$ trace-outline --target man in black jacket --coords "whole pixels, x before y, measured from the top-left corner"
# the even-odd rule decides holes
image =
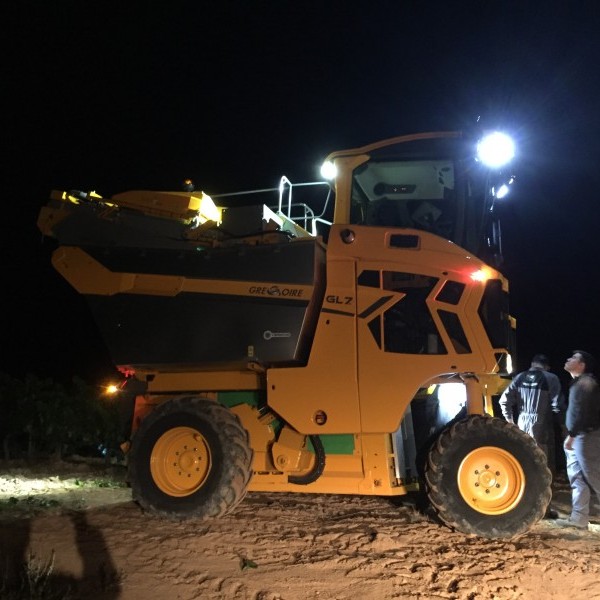
[[[511,423],[516,423],[520,429],[534,438],[542,450],[549,456],[549,443],[554,443],[554,419],[560,423],[561,416],[564,412],[564,401],[561,385],[557,376],[549,371],[549,360],[544,354],[536,354],[532,360],[530,369],[519,373],[512,381],[501,396],[499,402],[504,418]],[[551,457],[555,456],[552,451]]]
[[[582,529],[588,529],[591,494],[593,491],[600,499],[600,386],[593,372],[596,366],[596,361],[592,355],[582,350],[576,350],[566,362],[565,369],[574,378],[570,388],[566,420],[567,436],[564,443],[567,465],[567,471],[572,491],[572,510],[569,519],[557,519],[557,525]]]

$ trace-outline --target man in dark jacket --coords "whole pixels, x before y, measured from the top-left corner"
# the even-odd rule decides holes
[[[521,430],[533,437],[544,452],[549,456],[549,443],[554,441],[554,419],[560,421],[561,415],[564,411],[564,401],[561,385],[557,376],[549,371],[549,360],[544,354],[536,354],[532,360],[530,369],[520,373],[514,378],[502,395],[499,402],[504,418],[511,423],[516,423]]]
[[[577,349],[566,362],[565,369],[574,378],[570,387],[566,420],[566,426],[568,433],[564,443],[567,465],[567,471],[572,491],[572,510],[569,519],[559,519],[555,522],[560,526],[588,529],[591,494],[593,491],[600,499],[600,386],[593,373],[597,364],[592,354]]]

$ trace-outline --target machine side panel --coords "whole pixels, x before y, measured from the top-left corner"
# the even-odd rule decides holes
[[[328,284],[311,354],[307,366],[295,369],[271,369],[268,373],[268,403],[301,433],[391,433],[397,430],[409,404],[419,389],[443,378],[461,380],[461,374],[475,374],[482,377],[498,373],[500,355],[506,355],[509,340],[496,340],[494,346],[486,334],[479,311],[487,283],[473,278],[473,273],[485,269],[488,279],[504,282],[502,276],[458,246],[423,231],[353,226],[350,236],[346,228],[334,225],[330,233],[328,251]],[[498,314],[498,319],[508,322],[508,314]]]
[[[114,296],[87,296],[92,313],[116,364],[143,366],[176,364],[181,367],[206,364],[229,363],[240,365],[249,360],[268,363],[303,361],[305,350],[299,342],[308,302],[291,301],[203,294],[181,293],[173,297],[150,295],[119,294]]]
[[[135,248],[61,247],[55,254],[54,265],[80,293],[85,295],[115,364],[147,369],[171,370],[175,369],[242,368],[250,361],[266,365],[306,364],[325,287],[325,249],[317,239],[303,241],[257,246],[180,251],[152,248]]]

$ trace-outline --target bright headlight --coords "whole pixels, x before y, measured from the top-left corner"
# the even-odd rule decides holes
[[[477,154],[480,161],[492,168],[498,168],[503,166],[512,160],[515,155],[515,145],[513,140],[506,134],[499,132],[494,132],[481,139],[477,146]]]
[[[332,161],[325,161],[321,167],[321,175],[324,179],[329,180],[334,180],[337,175],[337,169],[335,165]]]

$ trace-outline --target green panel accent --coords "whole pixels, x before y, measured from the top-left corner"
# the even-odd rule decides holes
[[[254,391],[227,391],[225,392],[218,392],[218,400],[220,404],[230,408],[242,404],[247,404],[254,407],[258,406],[258,392]]]
[[[324,447],[325,454],[341,455],[354,454],[354,434],[322,434],[324,435],[319,435]],[[308,443],[311,450],[312,450],[312,444]]]
[[[326,454],[339,455],[354,454],[354,434],[321,434],[319,436],[323,444],[324,448]],[[229,391],[225,392],[217,392],[218,400],[220,404],[231,408],[241,404],[247,404],[254,407],[258,407],[259,397],[259,392],[255,391]],[[278,432],[280,428],[280,423],[277,419],[273,424],[274,429]],[[315,452],[309,438],[307,445],[310,451]]]

